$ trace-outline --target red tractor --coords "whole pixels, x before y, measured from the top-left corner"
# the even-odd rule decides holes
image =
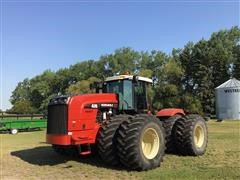
[[[59,154],[68,155],[78,154],[83,155],[90,154],[95,146],[103,161],[111,165],[117,165],[121,164],[131,170],[147,170],[159,167],[165,152],[175,152],[184,155],[189,155],[198,156],[205,153],[207,144],[207,127],[204,119],[200,115],[187,114],[181,109],[164,109],[160,111],[154,116],[151,112],[148,93],[152,83],[151,79],[139,76],[125,75],[108,77],[105,82],[96,86],[97,93],[74,96],[62,96],[51,99],[48,108],[47,138],[47,142],[52,145],[54,150]]]

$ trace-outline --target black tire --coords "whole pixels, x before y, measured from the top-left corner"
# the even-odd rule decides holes
[[[181,115],[176,115],[171,117],[170,117],[166,119],[162,120],[163,126],[164,127],[166,136],[165,135],[166,147],[166,153],[172,154],[176,153],[176,149],[175,142],[173,134],[174,134],[173,132],[173,128],[176,121],[182,117]]]
[[[161,161],[162,162],[165,151],[165,134],[164,129],[161,122],[156,118],[152,116],[136,116],[135,118],[129,119],[121,124],[118,132],[117,143],[118,155],[122,164],[126,167],[131,170],[137,170],[139,171],[152,169],[160,166]],[[151,158],[147,158],[144,154],[142,146],[143,138],[144,133],[149,129],[153,129],[156,133],[158,140],[158,145],[156,154]],[[155,147],[150,147],[151,151]]]
[[[70,156],[72,157],[77,156],[79,155],[78,150],[76,146],[68,145],[69,146],[59,145],[52,145],[53,150],[58,154],[64,156]]]
[[[117,155],[116,142],[116,133],[120,125],[123,121],[128,119],[131,116],[125,115],[119,115],[112,117],[110,120],[103,123],[102,126],[99,131],[97,139],[97,145],[98,153],[103,161],[107,164],[114,166],[118,165],[120,164],[119,159]]]
[[[207,126],[205,121],[202,117],[198,115],[190,114],[185,117],[180,119],[176,121],[174,129],[174,137],[176,144],[176,149],[177,147],[179,153],[183,155],[198,156],[202,155],[205,153],[207,145],[208,139],[208,135]]]

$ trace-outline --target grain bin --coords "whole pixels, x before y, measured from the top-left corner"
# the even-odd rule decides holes
[[[240,120],[240,81],[234,78],[231,78],[231,79],[222,84],[216,88],[215,87],[216,107],[216,114],[218,119],[229,119]]]

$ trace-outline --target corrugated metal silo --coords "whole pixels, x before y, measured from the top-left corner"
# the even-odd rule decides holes
[[[240,120],[240,81],[234,78],[233,78],[229,80],[216,88],[215,87],[216,107],[216,114],[218,119],[231,119]]]

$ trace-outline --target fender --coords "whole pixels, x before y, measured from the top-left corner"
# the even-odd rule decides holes
[[[169,117],[173,116],[177,114],[184,116],[186,115],[183,109],[177,108],[165,108],[167,109],[163,109],[158,112],[157,112],[156,116],[159,117]]]

